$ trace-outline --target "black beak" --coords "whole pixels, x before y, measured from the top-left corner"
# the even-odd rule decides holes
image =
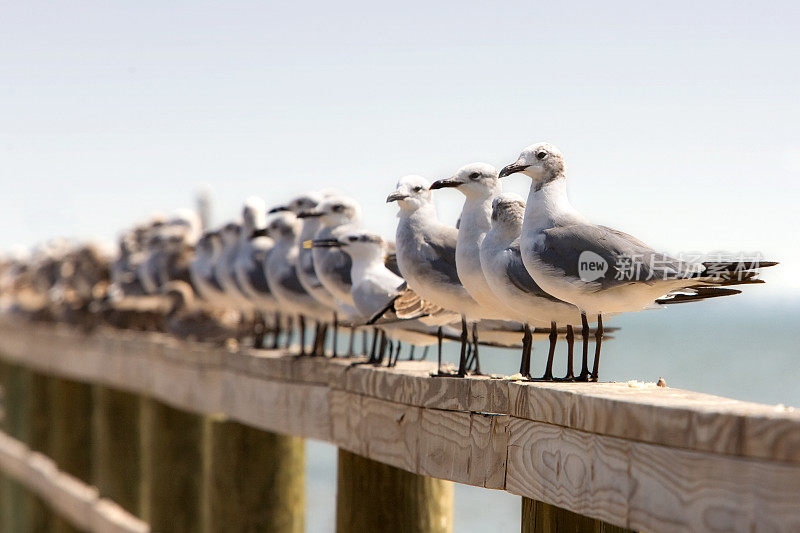
[[[298,214],[296,218],[312,218],[322,216],[322,212],[318,211],[305,211]]]
[[[387,197],[386,202],[389,203],[397,201],[402,200],[408,197],[409,196],[402,193],[396,191],[391,194]]]
[[[255,239],[255,238],[268,236],[268,230],[265,228],[260,229],[254,230],[250,237],[251,239]]]
[[[286,206],[277,206],[275,207],[274,207],[268,211],[268,214],[272,214],[285,211],[289,211],[289,208]]]
[[[517,173],[521,172],[528,168],[531,165],[526,165],[514,163],[503,168],[497,177],[501,178]]]
[[[316,239],[311,242],[311,247],[316,248],[322,248],[341,247],[343,246],[341,242],[336,239]]]
[[[429,188],[431,190],[446,188],[457,188],[463,183],[453,178],[444,178],[446,179],[441,179],[434,182]]]

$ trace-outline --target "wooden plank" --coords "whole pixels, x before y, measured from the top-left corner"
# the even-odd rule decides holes
[[[512,419],[508,453],[507,491],[551,504],[600,520],[638,530],[669,531],[752,531],[756,530],[791,531],[800,528],[800,466],[718,455],[624,440],[526,420]]]
[[[0,467],[5,475],[9,476],[42,499],[55,511],[78,529],[101,533],[146,533],[150,530],[147,524],[137,519],[109,501],[100,498],[96,489],[58,469],[54,461],[38,452],[33,452],[21,442],[0,431]]]
[[[797,517],[800,501],[800,413],[788,408],[747,403],[692,392],[632,383],[522,383],[485,377],[470,379],[430,378],[428,362],[401,363],[391,369],[362,365],[353,366],[346,360],[290,356],[262,350],[225,351],[212,346],[178,342],[159,335],[99,330],[88,337],[60,327],[20,325],[12,327],[0,320],[0,357],[56,372],[78,372],[83,380],[120,384],[188,411],[206,414],[222,413],[243,424],[273,432],[328,441],[350,452],[417,474],[504,490],[619,526],[650,531],[788,529],[800,526]],[[137,376],[127,382],[126,372]]]

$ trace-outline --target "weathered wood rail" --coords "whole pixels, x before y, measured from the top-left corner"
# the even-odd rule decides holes
[[[165,336],[101,329],[85,335],[67,327],[4,321],[0,323],[0,357],[47,374],[104,386],[153,398],[181,410],[206,415],[224,415],[242,424],[276,433],[326,441],[354,454],[417,474],[508,492],[630,529],[653,531],[800,531],[800,412],[787,407],[755,404],[669,388],[621,383],[526,383],[486,378],[455,379],[431,378],[432,362],[400,362],[394,369],[350,365],[351,360],[299,357],[258,350],[228,351],[204,345],[185,343]]]

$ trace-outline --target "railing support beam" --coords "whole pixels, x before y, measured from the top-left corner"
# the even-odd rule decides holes
[[[590,532],[597,533],[630,533],[630,530],[572,512],[562,508],[523,497],[522,502],[522,512],[521,529],[522,533]]]
[[[141,468],[140,415],[141,405],[145,400],[133,394],[116,390],[100,385],[92,385],[93,406],[92,425],[93,482],[98,488],[102,496],[110,499],[134,515],[141,517]]]
[[[143,405],[140,422],[141,426],[142,458],[142,518],[149,523],[152,531],[168,531],[177,533],[201,531],[202,513],[201,509],[203,416],[178,410],[153,400],[147,400]]]
[[[337,533],[346,533],[368,531],[409,531],[431,533],[444,533],[452,531],[453,515],[453,483],[412,473],[356,455],[341,449],[338,454],[338,467],[336,529]]]
[[[231,421],[210,416],[206,422],[205,502],[203,506],[205,531],[209,533],[220,531],[268,531],[278,533],[302,533],[304,529],[305,485],[304,442],[301,438],[281,435],[256,429]]]

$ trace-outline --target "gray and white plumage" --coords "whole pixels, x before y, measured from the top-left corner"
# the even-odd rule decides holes
[[[566,189],[566,175],[563,157],[558,149],[547,143],[540,143],[525,148],[516,162],[503,168],[500,177],[520,172],[531,178],[531,182],[520,243],[522,258],[528,271],[539,286],[552,295],[575,305],[588,314],[604,314],[637,311],[651,306],[660,297],[677,290],[685,290],[697,286],[725,282],[711,273],[706,265],[681,261],[658,252],[634,237],[608,227],[593,224],[584,218],[570,203]],[[581,271],[580,265],[585,259],[605,263],[608,269],[597,278]]]
[[[317,275],[322,284],[339,302],[351,306],[355,305],[352,297],[351,260],[348,254],[339,249],[333,248],[313,248],[314,267]],[[342,196],[332,196],[323,201],[318,207],[320,223],[320,228],[314,238],[319,240],[330,239],[337,239],[357,229],[361,222],[361,208],[355,200]]]
[[[275,242],[267,260],[266,266],[267,280],[270,288],[280,304],[282,309],[294,314],[320,319],[323,315],[327,319],[327,312],[322,312],[318,303],[304,288],[300,282],[296,271],[298,254],[297,240],[302,224],[292,212],[283,211],[272,215],[268,225],[268,232]]]
[[[519,243],[525,209],[525,202],[518,194],[506,193],[498,196],[493,200],[492,219],[492,227],[485,237],[480,248],[480,258],[487,282],[497,297],[503,300],[515,313],[515,319],[536,327],[549,327],[552,322],[575,325],[581,324],[580,312],[575,306],[555,298],[538,286],[528,272],[522,260]]]
[[[252,303],[256,309],[263,311],[271,311],[277,309],[277,301],[273,295],[268,284],[265,269],[269,253],[274,245],[274,241],[266,235],[266,203],[258,197],[251,197],[246,200],[242,214],[244,230],[240,236],[239,244],[233,266],[234,276],[237,286],[241,291]]]
[[[424,299],[429,300],[442,307],[470,317],[479,316],[478,305],[463,286],[459,278],[456,263],[456,248],[458,237],[458,230],[439,221],[433,202],[433,193],[429,189],[431,183],[419,176],[411,175],[400,179],[394,192],[386,200],[390,202],[395,200],[400,208],[396,237],[396,253],[399,270],[410,287]]]
[[[320,280],[314,262],[313,249],[302,244],[309,240],[313,240],[320,228],[322,222],[316,207],[326,198],[322,192],[309,191],[293,199],[288,205],[288,209],[297,215],[302,221],[302,227],[298,241],[300,245],[298,251],[297,272],[298,278],[306,291],[324,307],[332,312],[337,306],[335,298]]]
[[[505,319],[510,320],[516,315],[492,290],[487,281],[482,268],[480,256],[480,246],[486,234],[491,228],[492,200],[502,192],[497,170],[487,163],[474,163],[463,166],[450,178],[439,180],[432,184],[431,189],[454,188],[464,195],[465,199],[462,211],[459,219],[456,252],[456,265],[459,279],[470,295],[481,305],[483,318]]]

